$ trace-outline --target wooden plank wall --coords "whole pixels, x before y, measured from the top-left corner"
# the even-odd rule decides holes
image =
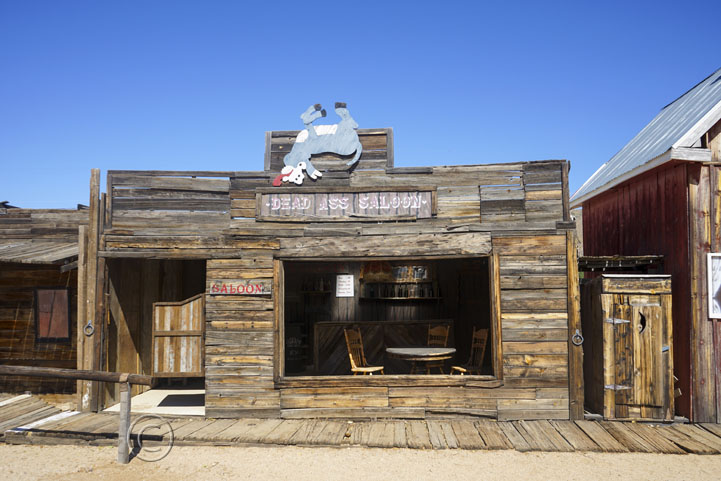
[[[5,240],[14,239],[21,239],[54,240],[60,242],[77,242],[78,236],[78,225],[88,225],[89,214],[87,210],[51,209],[23,209],[14,208],[10,209],[0,209],[0,238]]]
[[[357,129],[358,136],[363,148],[362,154],[358,163],[354,170],[377,170],[393,167],[393,132],[391,128],[381,129]],[[266,133],[266,160],[265,171],[280,172],[284,165],[283,159],[291,150],[299,131],[275,131]],[[327,153],[313,157],[313,165],[319,170],[323,172],[330,170],[347,171],[349,166],[345,165],[354,155],[342,156],[331,153]]]
[[[530,387],[535,389],[534,399],[503,401],[498,402],[499,419],[568,418],[568,337],[566,237],[564,233],[559,235],[495,237],[493,241],[493,251],[499,256],[500,274],[500,307],[502,326],[503,378],[506,386],[523,388]]]
[[[76,363],[76,334],[77,270],[61,270],[61,265],[9,263],[0,262],[0,363],[22,365],[68,368],[74,368]],[[52,251],[52,245],[65,246],[78,242],[78,227],[88,223],[88,210],[1,208],[0,213],[0,238],[4,241],[16,241],[32,240],[42,241],[44,252]],[[35,343],[34,291],[36,287],[49,288],[70,288],[71,316],[71,342],[61,343]],[[19,392],[30,391],[34,393],[52,392],[61,393],[71,393],[75,391],[75,381],[38,378],[0,377],[0,392]],[[24,262],[33,260],[25,258]]]
[[[210,192],[209,206],[216,206],[225,186],[194,188],[195,179],[181,173],[128,174],[123,189],[115,189],[115,178],[125,175],[114,171],[108,185],[113,187],[111,222],[104,232],[105,249],[100,256],[207,258],[206,282],[265,277],[274,279],[273,296],[206,296],[206,416],[233,417],[246,415],[298,417],[341,412],[345,409],[383,409],[402,414],[462,412],[489,415],[505,419],[568,418],[567,246],[566,219],[568,193],[564,183],[565,161],[528,163],[373,170],[358,169],[350,174],[324,175],[323,185],[363,188],[423,186],[437,189],[437,215],[432,219],[409,222],[280,223],[256,221],[252,204],[257,186],[267,187],[272,179],[264,173],[228,173],[228,212],[199,207],[211,220],[179,223],[179,213],[167,199],[199,191]],[[493,352],[504,352],[496,368],[505,385],[498,381],[434,380],[432,391],[423,377],[390,380],[374,379],[371,384],[349,385],[349,376],[317,378],[313,381],[282,380],[281,324],[283,304],[278,296],[283,277],[282,259],[337,259],[374,256],[409,258],[428,256],[494,256],[495,285],[499,285],[499,297],[494,301],[500,336],[495,336]],[[162,210],[154,208],[153,202],[115,202],[121,199],[142,199],[146,192],[124,192],[141,179],[151,189],[163,189]],[[191,186],[169,188],[172,177],[183,177]]]
[[[58,266],[0,263],[0,364],[66,368],[75,368],[76,360],[76,340],[77,270],[61,272]],[[70,288],[71,338],[70,342],[36,342],[34,291],[35,287],[52,288]],[[0,376],[0,392],[21,393],[27,391],[35,393],[75,393],[75,381],[59,379],[7,376]]]
[[[227,223],[227,214],[230,209],[228,173],[199,172],[163,173],[148,171],[109,171],[107,179],[109,193],[107,223],[116,229],[128,229],[137,234],[142,233],[143,228],[151,228],[157,220],[162,219],[164,229],[173,229],[181,232],[205,229],[222,229]]]
[[[272,295],[206,295],[206,350],[205,354],[206,388],[205,408],[207,417],[236,417],[251,414],[257,416],[277,417],[279,413],[279,392],[274,389],[274,362],[276,334],[276,326],[274,314],[274,298],[277,294],[275,283]],[[273,249],[261,250],[246,250],[240,259],[220,259],[207,261],[206,281],[209,287],[214,280],[233,279],[257,279],[274,278]]]

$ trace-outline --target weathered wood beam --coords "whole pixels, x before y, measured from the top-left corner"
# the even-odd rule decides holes
[[[33,377],[46,377],[94,381],[118,383],[121,382],[150,386],[153,384],[153,377],[145,375],[92,370],[84,370],[42,367],[19,366],[9,365],[0,365],[0,375],[24,376]],[[122,381],[125,377],[127,381]]]

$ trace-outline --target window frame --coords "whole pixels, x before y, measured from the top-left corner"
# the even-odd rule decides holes
[[[38,287],[34,289],[33,307],[35,320],[35,342],[44,344],[51,343],[69,343],[72,338],[71,300],[71,290],[66,287]],[[40,293],[47,291],[60,291],[65,292],[65,310],[67,326],[66,327],[67,336],[61,337],[48,337],[40,335],[40,318],[39,299]],[[52,315],[50,320],[52,324]]]
[[[488,387],[497,387],[503,384],[503,360],[501,333],[500,279],[498,254],[493,252],[485,255],[464,255],[373,257],[372,260],[405,261],[419,261],[424,260],[441,261],[445,259],[461,259],[481,257],[488,258],[489,268],[490,322],[490,336],[488,348],[490,352],[493,374],[467,375],[462,376],[447,374],[418,375],[406,374],[379,376],[332,375],[328,376],[288,376],[285,371],[285,311],[284,307],[285,291],[285,263],[300,261],[321,262],[365,261],[369,259],[351,256],[339,258],[319,257],[279,257],[274,260],[274,269],[275,285],[274,294],[275,328],[274,383],[276,388],[322,386],[324,382],[332,380],[340,385],[405,385],[415,379],[434,379],[434,385],[464,385],[468,382],[481,383],[488,383]]]

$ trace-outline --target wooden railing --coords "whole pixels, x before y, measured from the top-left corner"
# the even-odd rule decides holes
[[[135,384],[151,386],[153,382],[153,377],[145,375],[101,371],[19,366],[0,365],[0,375],[11,375],[35,377],[47,377],[107,382],[120,383],[120,400],[118,442],[118,462],[126,465],[129,461],[129,454],[128,433],[130,425],[130,413],[131,407],[130,384]]]

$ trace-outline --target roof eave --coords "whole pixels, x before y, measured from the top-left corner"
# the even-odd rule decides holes
[[[643,173],[651,170],[673,160],[677,160],[691,162],[710,162],[712,158],[710,149],[681,147],[675,148],[672,147],[662,154],[630,171],[625,173],[602,186],[577,198],[572,198],[570,202],[571,209],[581,207],[583,203],[621,184],[626,181]]]
[[[693,145],[721,119],[721,101],[715,105],[690,129],[677,141],[672,146],[672,148],[676,148],[687,147]]]

